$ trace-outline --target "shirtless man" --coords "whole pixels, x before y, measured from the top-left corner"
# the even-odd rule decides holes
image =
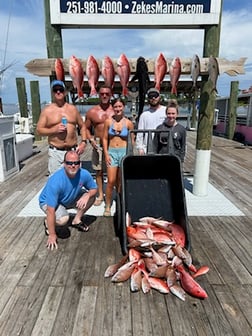
[[[98,193],[97,198],[94,205],[98,206],[102,203],[104,198],[103,191],[103,173],[106,169],[103,153],[101,149],[102,145],[102,140],[105,120],[113,115],[114,113],[112,105],[110,104],[110,100],[112,96],[112,89],[108,86],[104,85],[100,88],[99,92],[100,104],[96,105],[87,111],[85,119],[85,123],[87,130],[87,136],[93,148],[92,157],[92,166],[96,173],[96,181],[98,188]],[[94,133],[92,135],[92,128]],[[96,142],[99,140],[100,144]]]
[[[86,126],[79,112],[75,106],[66,102],[65,100],[66,92],[66,88],[63,82],[55,79],[51,84],[52,93],[53,93],[54,102],[45,107],[41,113],[37,125],[37,135],[48,136],[48,142],[49,146],[48,153],[48,171],[50,175],[63,165],[65,151],[74,150],[80,155],[83,153],[87,142]],[[77,126],[79,127],[82,141],[78,144],[77,141],[78,141]]]

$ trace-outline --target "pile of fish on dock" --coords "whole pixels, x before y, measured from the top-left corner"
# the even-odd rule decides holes
[[[114,283],[122,282],[130,280],[130,288],[132,292],[142,291],[147,294],[152,288],[163,294],[172,293],[180,299],[185,301],[186,293],[197,298],[204,299],[208,297],[206,292],[195,279],[199,276],[207,273],[209,270],[209,266],[202,266],[197,269],[193,264],[191,255],[185,247],[186,237],[183,229],[180,225],[159,218],[147,217],[140,218],[139,221],[132,222],[129,214],[127,212],[127,223],[126,227],[128,242],[128,254],[124,256],[119,262],[107,267],[104,274],[105,278],[111,277],[111,281]]]
[[[69,73],[72,80],[73,86],[77,91],[78,97],[80,99],[84,99],[84,95],[82,90],[84,78],[85,73],[86,74],[90,90],[89,97],[97,96],[97,87],[100,74],[101,74],[104,80],[104,84],[109,86],[113,89],[114,86],[115,76],[118,75],[122,89],[122,96],[128,96],[128,84],[132,82],[138,81],[139,85],[139,100],[142,101],[151,83],[145,58],[141,56],[137,59],[136,67],[136,71],[131,80],[130,81],[131,70],[129,61],[126,55],[122,53],[115,64],[109,56],[105,56],[102,60],[100,69],[97,61],[93,55],[90,55],[87,59],[85,71],[81,62],[76,56],[72,55],[69,60]],[[181,61],[179,57],[174,57],[171,63],[167,64],[167,61],[162,52],[155,58],[154,71],[154,87],[160,91],[161,86],[166,74],[169,74],[171,86],[171,94],[177,95],[177,87],[181,73]],[[198,78],[200,75],[200,58],[195,54],[192,59],[191,66],[192,89],[195,89]],[[209,76],[213,82],[214,87],[216,87],[216,83],[219,73],[218,64],[216,58],[211,56],[209,59],[208,72]],[[57,58],[55,61],[55,74],[57,79],[64,81],[65,77],[64,65],[61,59]]]

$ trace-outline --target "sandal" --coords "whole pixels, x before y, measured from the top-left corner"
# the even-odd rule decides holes
[[[49,236],[49,233],[48,228],[46,222],[46,220],[44,220],[43,226],[44,224],[45,235],[48,236]]]
[[[94,206],[100,206],[102,204],[103,200],[103,199],[96,198],[95,203],[94,201]]]
[[[55,232],[58,238],[65,239],[70,237],[70,230],[69,230],[67,225],[63,225],[65,226],[56,226],[55,228]],[[44,225],[45,235],[48,236],[49,236],[49,232],[48,227],[46,221],[45,219],[43,225]]]
[[[89,230],[89,226],[88,226],[84,223],[82,221],[77,224],[73,224],[72,222],[71,227],[78,229],[78,231],[84,232],[88,232]]]
[[[103,215],[105,217],[110,217],[111,216],[111,212],[110,208],[105,208]]]

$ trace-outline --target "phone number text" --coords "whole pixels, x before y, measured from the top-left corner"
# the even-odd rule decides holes
[[[144,1],[130,1],[127,3],[120,1],[103,1],[99,3],[98,1],[67,1],[63,7],[61,7],[61,12],[73,14],[196,14],[207,13],[210,9],[205,3],[201,1],[197,1],[185,4],[178,4],[174,1],[170,1],[170,3],[165,3],[162,1],[156,1],[152,3],[147,3]]]

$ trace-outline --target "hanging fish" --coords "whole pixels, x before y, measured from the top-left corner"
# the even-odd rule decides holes
[[[216,86],[218,77],[219,75],[219,68],[218,63],[216,58],[212,56],[209,57],[208,70],[208,75],[209,75],[208,79],[210,79],[213,85],[213,90],[217,92],[215,93],[218,93]]]
[[[154,70],[154,78],[155,88],[160,91],[161,85],[162,82],[167,72],[167,63],[165,58],[163,54],[161,52],[156,59],[155,61]]]
[[[192,59],[191,68],[191,76],[193,84],[193,87],[191,88],[195,89],[196,87],[198,78],[200,74],[200,60],[198,56],[198,55],[195,54]]]
[[[61,58],[56,58],[55,60],[55,64],[54,68],[55,68],[56,79],[64,82],[65,80],[64,66],[62,61]]]
[[[148,72],[148,68],[144,57],[140,56],[137,60],[136,65],[136,72],[134,76],[132,78],[130,82],[138,81],[139,91],[139,101],[138,118],[139,118],[143,111],[145,102],[145,96],[149,85],[151,84]]]
[[[90,92],[89,96],[98,96],[96,88],[98,84],[98,81],[100,72],[98,64],[95,58],[91,55],[90,55],[87,60],[86,67],[86,74],[88,78],[88,83],[90,88]]]
[[[85,98],[84,97],[82,89],[84,76],[84,72],[83,67],[79,59],[73,55],[70,57],[69,64],[69,73],[71,77],[73,85],[73,87],[77,89],[77,93],[79,98],[81,99]]]
[[[129,80],[131,70],[130,69],[130,65],[128,60],[125,54],[121,54],[117,62],[117,73],[119,77],[121,85],[122,85],[122,94],[123,96],[127,96],[128,94],[128,89],[127,87]]]
[[[101,73],[104,79],[104,84],[107,86],[111,87],[112,90],[114,86],[115,71],[113,62],[109,56],[105,56],[102,61]]]
[[[175,57],[172,61],[169,71],[170,75],[171,89],[171,93],[177,95],[177,86],[179,79],[179,78],[181,74],[181,62],[179,57]]]

